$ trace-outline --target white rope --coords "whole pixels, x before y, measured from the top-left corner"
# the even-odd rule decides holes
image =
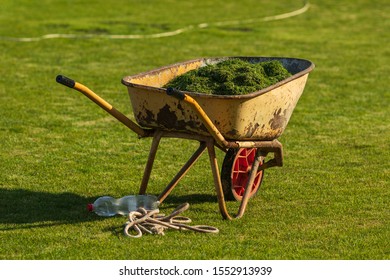
[[[216,228],[211,226],[201,225],[196,225],[192,226],[188,224],[192,222],[189,218],[181,216],[177,216],[189,208],[189,203],[184,203],[176,208],[169,216],[159,215],[159,209],[148,211],[143,208],[140,208],[135,211],[131,211],[128,215],[128,222],[126,222],[124,229],[124,234],[129,237],[136,238],[142,237],[143,233],[165,235],[164,230],[168,229],[185,230],[191,230],[196,232],[205,233],[217,233],[220,231]]]
[[[178,35],[196,28],[201,29],[214,26],[220,27],[221,26],[236,25],[240,25],[261,22],[265,22],[281,20],[286,19],[300,15],[304,13],[308,10],[310,5],[309,2],[305,2],[304,6],[297,10],[290,12],[272,16],[268,16],[261,18],[256,18],[241,20],[224,21],[212,23],[201,23],[197,25],[191,25],[172,31],[160,33],[140,35],[136,34],[120,35],[96,34],[47,34],[42,36],[36,37],[25,38],[9,37],[0,37],[1,40],[5,40],[21,42],[30,42],[39,41],[47,39],[67,38],[70,39],[87,39],[91,38],[114,39],[150,39],[157,38],[170,37]]]

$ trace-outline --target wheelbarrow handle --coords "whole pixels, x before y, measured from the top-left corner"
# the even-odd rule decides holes
[[[184,100],[186,95],[182,92],[178,90],[171,87],[167,88],[167,91],[166,91],[168,95],[172,96],[180,100]]]
[[[76,83],[75,82],[74,80],[62,75],[58,75],[56,78],[56,80],[57,82],[70,88],[74,88]]]
[[[59,83],[73,89],[77,90],[83,94],[107,112],[129,128],[136,133],[141,137],[145,137],[149,136],[150,132],[142,128],[135,123],[122,113],[115,108],[109,103],[85,86],[79,83],[74,81],[74,80],[62,75],[57,75],[56,80]]]
[[[173,88],[169,87],[166,91],[167,94],[185,102],[192,106],[193,108],[200,118],[210,134],[211,134],[220,147],[226,148],[229,147],[229,142],[225,140],[224,136],[222,135],[218,129],[213,123],[206,113],[195,99],[181,91]]]

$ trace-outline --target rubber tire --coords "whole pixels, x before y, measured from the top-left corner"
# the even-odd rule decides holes
[[[221,174],[221,181],[224,195],[225,199],[229,201],[234,200],[241,201],[245,190],[246,182],[249,178],[250,168],[252,165],[254,160],[254,156],[256,152],[256,148],[242,148],[238,149],[229,149],[226,154],[222,165]],[[264,170],[258,172],[254,183],[252,187],[252,193],[250,194],[250,198],[254,196],[260,188],[264,173]],[[241,168],[246,169],[246,172],[237,173]],[[264,162],[262,158],[260,165]],[[240,167],[240,157],[242,162]],[[236,185],[238,183],[241,185]]]

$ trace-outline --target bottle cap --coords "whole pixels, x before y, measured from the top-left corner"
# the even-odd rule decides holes
[[[87,205],[87,210],[90,212],[92,212],[94,208],[92,203]]]

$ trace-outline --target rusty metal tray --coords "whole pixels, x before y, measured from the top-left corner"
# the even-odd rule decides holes
[[[272,140],[277,138],[282,134],[303,91],[309,73],[314,67],[313,63],[303,59],[279,57],[235,57],[255,63],[271,60],[279,60],[292,76],[280,82],[262,90],[245,95],[235,96],[217,95],[189,92],[184,92],[197,101],[217,128],[226,139],[233,140]],[[146,128],[157,128],[162,130],[191,132],[195,134],[208,135],[208,131],[195,111],[186,103],[168,96],[163,86],[175,77],[202,66],[214,64],[234,57],[219,57],[217,58],[201,58],[174,64],[136,75],[124,77],[121,82],[127,86],[135,118],[139,125]]]

